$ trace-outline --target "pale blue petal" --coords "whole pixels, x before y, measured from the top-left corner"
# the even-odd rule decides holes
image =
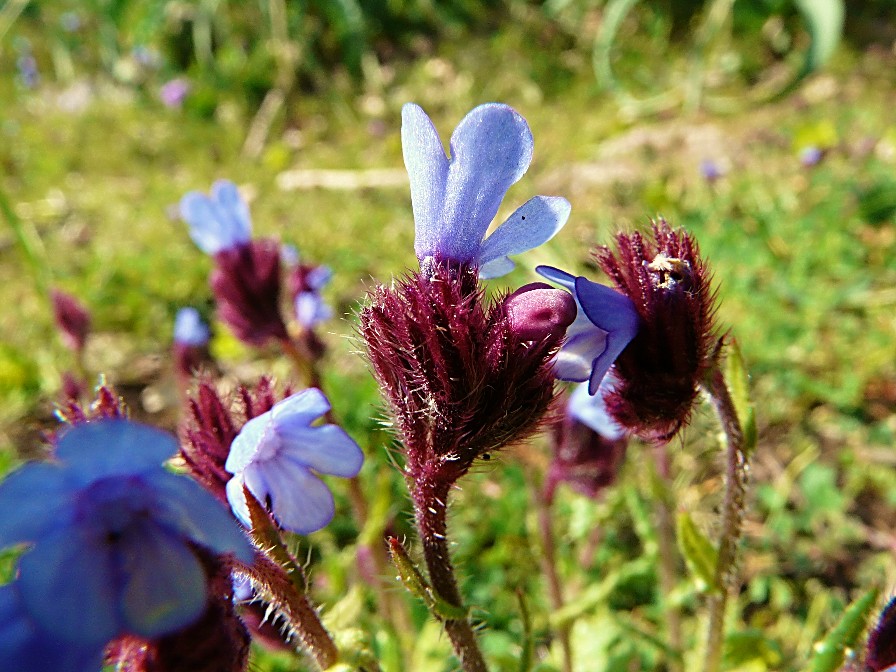
[[[518,209],[483,242],[477,258],[481,277],[486,278],[498,277],[497,272],[506,268],[507,257],[512,254],[518,254],[537,247],[552,238],[565,225],[572,207],[566,199],[558,197],[535,196]],[[497,261],[504,262],[499,265],[492,263]],[[509,268],[513,268],[512,261]]]
[[[511,272],[515,267],[515,263],[506,257],[499,257],[488,262],[479,265],[479,278],[486,279],[498,278]]]
[[[182,537],[220,554],[232,553],[242,561],[251,563],[254,551],[248,540],[223,505],[211,494],[190,478],[160,470],[160,472],[145,476],[143,480],[157,497],[157,503],[154,512],[154,520]]]
[[[206,575],[198,559],[181,538],[152,523],[131,527],[121,549],[121,556],[124,579],[121,596],[121,613],[126,630],[147,638],[158,637],[189,625],[202,615],[207,601]]]
[[[331,267],[324,265],[320,265],[312,269],[306,276],[305,281],[308,287],[315,291],[321,290],[331,280],[333,273]]]
[[[251,235],[251,225],[247,206],[240,196],[235,184],[225,181],[220,181],[213,184],[211,197],[198,192],[189,192],[181,199],[179,208],[181,216],[188,224],[191,238],[203,252],[213,255],[221,251],[249,242]]]
[[[301,534],[308,534],[324,527],[332,520],[335,512],[333,497],[326,485],[301,464],[285,458],[267,469],[264,474],[273,514],[284,529]]]
[[[309,428],[289,427],[278,430],[283,440],[283,446],[281,454],[318,472],[341,477],[354,477],[360,471],[364,458],[363,453],[357,443],[342,429],[334,424]]]
[[[612,418],[607,411],[603,397],[603,393],[612,383],[607,384],[613,374],[605,376],[597,394],[592,395],[589,391],[589,385],[584,383],[575,387],[569,398],[567,410],[570,415],[597,433],[611,440],[617,440],[625,436],[625,432]]]
[[[238,473],[262,454],[276,452],[278,445],[278,440],[273,428],[273,421],[270,410],[263,414],[249,420],[243,427],[233,441],[225,465],[225,470],[234,474]]]
[[[226,180],[219,180],[213,183],[211,190],[212,197],[217,203],[219,207],[219,212],[232,243],[237,244],[244,244],[249,242],[251,238],[251,221],[248,207],[234,183]]]
[[[593,327],[582,330],[576,334],[568,334],[563,346],[554,359],[554,373],[557,379],[574,382],[583,382],[590,379],[596,357],[606,349],[607,334],[600,330]]]
[[[309,388],[292,395],[274,405],[270,412],[272,416],[278,432],[287,427],[308,427],[313,421],[322,416],[330,410],[331,406],[325,395],[318,388]]]
[[[56,455],[68,470],[80,483],[85,484],[107,477],[138,474],[156,468],[178,451],[177,441],[172,435],[156,428],[122,419],[103,419],[75,426],[64,433],[57,443]]]
[[[448,160],[436,130],[426,113],[417,105],[409,103],[403,106],[401,136],[404,161],[410,180],[411,198],[415,224],[415,249],[419,258],[432,255],[438,247],[442,235],[441,218],[448,172]]]
[[[444,190],[444,202],[439,223],[439,238],[427,249],[416,248],[418,258],[434,254],[460,262],[473,262],[490,223],[494,218],[509,187],[520,179],[530,164],[534,145],[532,136],[525,119],[508,106],[492,103],[477,107],[462,120],[453,133],[451,141],[451,158]]]
[[[72,505],[75,489],[63,470],[57,465],[45,463],[29,463],[9,475],[0,485],[0,536],[0,549],[15,543],[34,541],[58,527],[69,523],[73,512]]]
[[[23,604],[41,629],[51,632],[60,639],[85,643],[105,643],[120,633],[122,628],[118,600],[120,588],[115,579],[116,572],[109,550],[100,535],[90,535],[87,531],[72,526],[43,537],[33,549],[22,556],[19,562],[20,573],[18,583]]]
[[[332,317],[332,309],[325,303],[320,295],[314,291],[307,291],[298,293],[295,299],[295,310],[297,323],[307,329],[313,328],[322,322]]]
[[[607,333],[606,348],[596,356],[589,382],[589,392],[595,395],[602,379],[617,358],[637,333],[640,323],[640,318],[632,301],[622,294],[610,288],[580,277],[576,279],[575,294],[582,309],[592,323]]]
[[[217,208],[207,195],[197,192],[189,192],[181,198],[179,209],[181,217],[188,225],[190,237],[201,251],[210,255],[216,254],[227,247],[230,242],[229,236],[225,235],[218,217]]]
[[[192,307],[185,307],[180,309],[176,315],[174,327],[173,338],[175,342],[183,345],[202,346],[206,345],[209,341],[210,337],[210,332],[209,328],[202,319],[198,310]]]
[[[245,527],[251,529],[251,519],[250,514],[243,489],[245,484],[244,472],[240,472],[228,481],[225,488],[228,501],[235,516]]]

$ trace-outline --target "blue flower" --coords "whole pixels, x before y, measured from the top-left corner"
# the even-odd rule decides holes
[[[364,462],[361,448],[340,428],[334,424],[311,425],[330,410],[330,404],[321,391],[311,387],[280,401],[267,412],[248,421],[233,442],[224,468],[235,476],[226,485],[227,496],[235,515],[247,526],[252,526],[243,488],[247,488],[258,501],[269,508],[280,525],[285,529],[305,535],[320,529],[329,523],[334,514],[334,500],[328,488],[315,474],[320,473],[348,477],[356,476]]]
[[[314,266],[304,276],[304,288],[296,294],[294,302],[297,322],[305,329],[313,329],[320,323],[332,317],[333,311],[325,302],[320,294],[320,290],[329,282],[332,276],[332,270],[326,266]]]
[[[202,319],[198,311],[192,307],[184,307],[179,310],[175,318],[174,331],[173,335],[175,343],[188,346],[204,346],[208,344],[210,337],[210,331],[208,326]]]
[[[421,264],[428,258],[478,266],[481,277],[497,277],[511,271],[514,265],[507,256],[524,252],[549,240],[566,222],[571,206],[564,198],[536,196],[520,207],[486,239],[486,233],[509,187],[518,181],[527,170],[532,158],[533,139],[526,121],[509,106],[491,103],[474,108],[459,124],[452,135],[450,160],[446,155],[437,132],[427,114],[416,104],[406,104],[402,111],[402,143],[405,164],[409,175],[415,226],[415,252]]]
[[[198,192],[190,192],[182,197],[179,208],[181,216],[189,226],[191,238],[202,251],[210,255],[248,244],[251,238],[251,222],[248,207],[242,198],[235,184],[226,180],[219,180],[212,185],[211,196]]]
[[[102,669],[104,644],[86,644],[61,640],[52,633],[39,628],[22,604],[18,584],[0,585],[0,669],[21,672],[45,672],[49,670],[56,672],[98,672]]]
[[[626,434],[625,430],[616,423],[607,411],[602,392],[612,387],[612,373],[604,377],[597,394],[591,394],[587,382],[577,385],[570,394],[567,406],[567,414],[596,433],[612,441],[621,440]]]
[[[20,542],[34,544],[19,560],[18,589],[25,609],[40,629],[53,633],[56,638],[87,644],[103,644],[124,632],[150,638],[178,630],[200,617],[206,603],[206,574],[191,546],[195,544],[216,553],[233,553],[246,562],[253,560],[252,546],[222,506],[193,480],[168,471],[160,464],[178,450],[175,438],[159,430],[119,418],[78,425],[65,432],[57,442],[55,463],[28,463],[0,483],[0,549]]]
[[[538,266],[536,271],[544,277],[572,292],[576,300],[577,317],[567,331],[567,337],[555,360],[555,372],[557,377],[563,380],[579,382],[588,381],[589,394],[596,394],[601,382],[615,360],[637,333],[640,323],[640,318],[632,301],[621,293],[580,276],[575,276],[550,266]]]

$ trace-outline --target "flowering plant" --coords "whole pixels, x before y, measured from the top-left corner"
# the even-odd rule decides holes
[[[649,231],[618,232],[613,247],[598,246],[586,273],[538,265],[543,282],[488,284],[516,269],[513,258],[546,244],[563,228],[573,209],[564,197],[536,195],[501,219],[502,202],[528,169],[534,155],[534,139],[525,118],[507,105],[491,103],[474,108],[456,125],[447,154],[433,123],[420,106],[402,108],[401,148],[409,178],[416,263],[391,282],[372,285],[357,311],[357,335],[384,402],[384,411],[347,402],[322,327],[336,312],[325,298],[332,272],[272,238],[253,238],[249,203],[235,183],[224,180],[182,197],[179,210],[192,241],[212,259],[209,283],[218,324],[207,325],[196,308],[177,312],[172,348],[181,412],[177,436],[135,421],[112,387],[101,383],[90,401],[84,392],[89,313],[74,297],[56,291],[52,301],[62,337],[78,359],[79,385],[71,385],[57,411],[64,426],[47,434],[47,460],[27,462],[0,483],[0,548],[9,553],[12,580],[0,588],[0,670],[98,672],[104,665],[135,672],[245,672],[262,649],[301,655],[306,670],[409,670],[422,657],[415,644],[435,623],[465,672],[506,668],[506,660],[481,622],[502,618],[522,633],[513,669],[588,670],[590,661],[576,630],[589,627],[588,615],[606,605],[614,581],[656,581],[651,643],[660,651],[653,669],[679,670],[693,659],[707,672],[719,672],[736,638],[725,639],[733,611],[748,473],[757,441],[747,375],[734,338],[717,323],[713,275],[692,234],[658,217]],[[464,579],[454,566],[466,519],[491,516],[500,506],[471,474],[496,460],[522,460],[533,512],[514,511],[538,552],[506,559],[514,568],[540,564],[545,583],[544,614],[529,613],[530,596],[520,590],[519,615],[498,614],[486,588]],[[618,497],[614,509],[626,508],[657,567],[629,576],[608,566],[606,582],[577,589],[568,584],[555,517],[568,495],[604,502],[626,468],[641,468],[650,482],[648,495]],[[673,452],[681,447],[702,398],[716,414],[725,468],[714,537],[677,497]],[[894,603],[884,607],[862,650],[859,638],[878,597],[873,591],[851,606],[810,665],[817,672],[893,669]],[[221,323],[266,364],[282,356],[296,368],[280,385],[269,376],[247,381],[212,355]],[[384,416],[395,446],[388,464],[376,446],[356,443],[357,422],[340,422],[342,412],[366,422]],[[343,595],[337,604],[317,605],[321,585]],[[477,576],[479,558],[467,551],[462,574]],[[700,629],[682,627],[684,613],[701,613]],[[411,522],[395,486],[395,479],[406,485]],[[475,538],[483,555],[494,541]],[[395,572],[408,595],[395,591]]]

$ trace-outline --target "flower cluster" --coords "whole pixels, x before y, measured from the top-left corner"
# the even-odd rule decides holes
[[[478,277],[500,275],[514,267],[507,255],[522,252],[547,240],[564,224],[570,209],[565,199],[538,196],[521,207],[489,237],[484,236],[509,187],[523,175],[531,160],[533,142],[526,121],[508,106],[491,104],[477,107],[460,122],[451,139],[451,157],[447,158],[431,121],[418,106],[408,104],[403,111],[402,140],[405,163],[409,173],[416,230],[415,247],[421,270],[390,286],[374,288],[361,315],[361,329],[375,374],[389,401],[408,456],[407,474],[416,486],[453,483],[468,470],[478,456],[524,438],[537,429],[554,396],[552,360],[575,313],[569,294],[543,285],[531,285],[491,302],[485,301]]]
[[[213,183],[210,195],[194,192],[187,193],[180,201],[180,216],[188,223],[191,237],[201,250],[214,257],[215,263],[209,282],[217,301],[219,318],[230,327],[239,339],[253,346],[261,346],[272,340],[288,340],[287,329],[280,312],[281,273],[280,246],[276,241],[265,239],[252,240],[249,208],[232,182],[221,180]]]

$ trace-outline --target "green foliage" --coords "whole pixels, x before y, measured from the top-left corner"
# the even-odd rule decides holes
[[[808,668],[809,672],[835,672],[840,669],[844,661],[847,649],[854,647],[857,643],[859,637],[865,631],[866,625],[876,605],[879,591],[875,589],[866,592],[849,606],[843,614],[840,620],[824,640],[815,646],[815,653]]]

